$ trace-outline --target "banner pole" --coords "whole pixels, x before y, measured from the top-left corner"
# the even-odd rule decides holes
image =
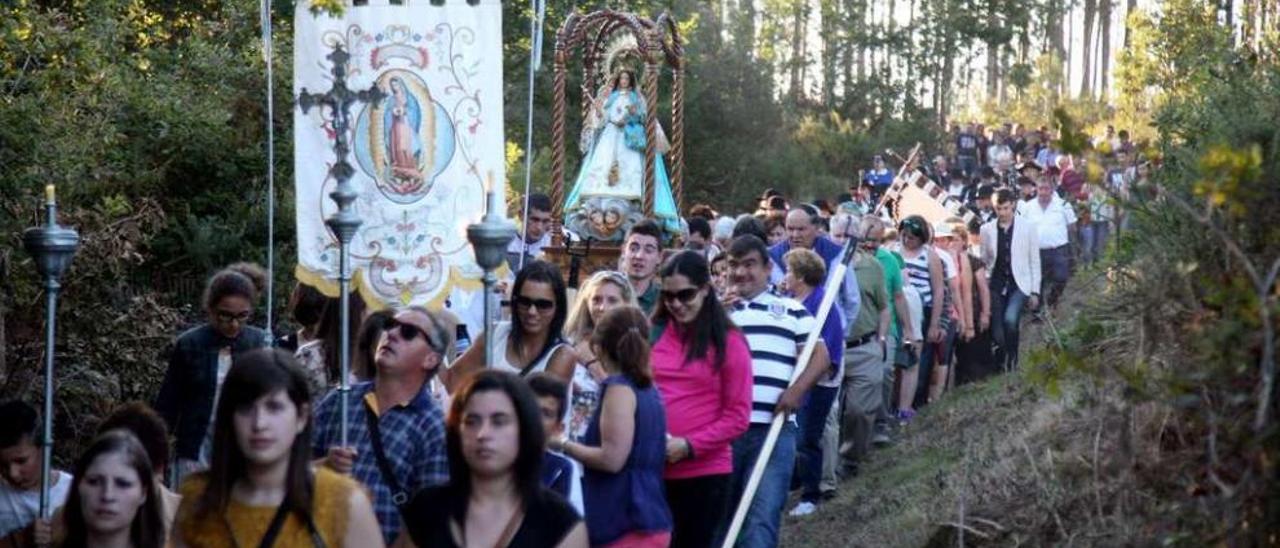
[[[529,196],[531,188],[531,172],[533,164],[533,131],[535,80],[535,74],[540,67],[542,39],[542,24],[545,13],[545,0],[533,0],[533,11],[530,24],[531,44],[528,78],[528,87],[525,162],[525,173],[522,216],[522,222],[520,231],[521,249],[516,270],[520,270],[524,267],[525,257],[524,248],[528,245],[527,236],[527,228],[529,212]]]
[[[260,4],[264,63],[266,72],[266,121],[267,149],[267,228],[268,234],[266,266],[267,272],[265,310],[266,308],[265,328],[269,336],[269,345],[275,347],[275,340],[273,328],[274,318],[274,246],[275,220],[274,149],[274,96],[273,73],[273,51],[271,6],[271,0],[261,0]]]

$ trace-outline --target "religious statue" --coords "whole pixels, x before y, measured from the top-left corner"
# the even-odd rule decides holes
[[[400,192],[413,192],[423,184],[424,177],[419,165],[422,148],[419,132],[422,121],[422,110],[416,97],[409,93],[403,80],[397,76],[390,80],[390,94],[385,100],[387,104],[384,113],[385,140],[389,162],[390,178]]]
[[[631,225],[643,219],[644,169],[646,143],[645,123],[648,106],[637,89],[635,75],[631,69],[618,68],[600,90],[593,101],[584,125],[580,146],[584,154],[582,164],[573,188],[566,201],[566,226],[580,237],[604,241],[621,241]],[[656,191],[654,209],[659,222],[672,233],[679,230],[678,217],[669,179],[662,158],[670,147],[659,125],[657,133],[655,164]]]

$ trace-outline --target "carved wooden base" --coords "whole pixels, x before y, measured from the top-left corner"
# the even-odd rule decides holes
[[[614,245],[595,244],[583,255],[577,257],[579,264],[577,280],[579,283],[584,282],[595,272],[602,270],[620,270],[618,262],[621,252],[621,247]],[[558,266],[561,272],[565,276],[566,282],[570,282],[572,256],[567,253],[564,245],[552,245],[544,248],[546,260]],[[584,249],[580,246],[575,246],[572,252],[580,255]],[[571,286],[579,285],[570,283]]]

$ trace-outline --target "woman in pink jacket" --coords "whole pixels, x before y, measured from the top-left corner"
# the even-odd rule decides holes
[[[669,434],[667,440],[666,497],[674,518],[672,547],[707,547],[726,524],[731,485],[732,461],[731,443],[747,430],[752,398],[752,373],[750,352],[744,336],[732,323],[710,283],[709,266],[704,257],[696,252],[684,251],[670,258],[660,272],[662,281],[660,298],[653,313],[656,341],[652,350],[652,369],[666,409]]]

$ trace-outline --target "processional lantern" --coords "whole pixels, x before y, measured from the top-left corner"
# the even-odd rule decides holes
[[[54,356],[55,352],[57,297],[61,287],[60,281],[79,246],[80,239],[76,230],[58,225],[55,187],[51,184],[46,187],[46,220],[44,225],[27,229],[23,235],[24,247],[34,260],[38,272],[42,279],[46,295],[45,356],[41,445],[42,453],[41,459],[39,513],[42,519],[50,520],[52,508],[50,497],[53,437]]]
[[[484,326],[485,340],[484,355],[486,369],[493,366],[491,330],[493,326],[493,309],[491,301],[494,297],[494,287],[497,282],[495,271],[506,259],[506,250],[511,241],[516,235],[516,229],[513,223],[504,216],[499,214],[500,207],[496,202],[497,196],[491,174],[487,182],[486,197],[487,211],[481,222],[470,224],[467,228],[467,237],[473,248],[477,264],[483,269],[484,301]]]

